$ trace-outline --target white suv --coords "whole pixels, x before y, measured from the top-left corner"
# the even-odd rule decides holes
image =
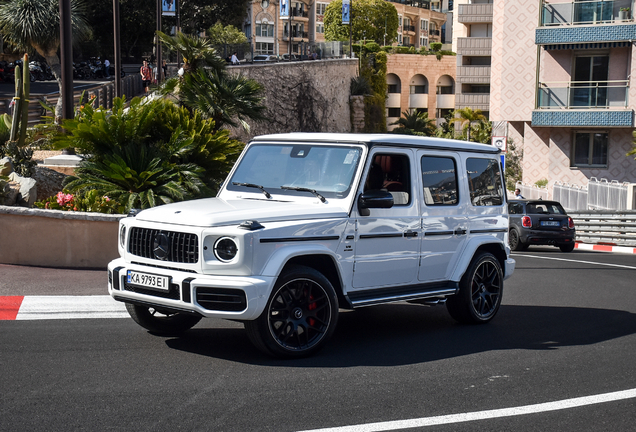
[[[203,316],[243,321],[250,339],[262,352],[281,357],[298,357],[312,354],[323,346],[335,329],[340,308],[350,309],[391,302],[404,301],[427,304],[445,303],[452,317],[463,323],[486,323],[494,317],[501,303],[504,280],[512,275],[515,264],[508,245],[508,219],[499,150],[493,146],[449,140],[395,135],[295,133],[255,137],[247,146],[215,198],[176,203],[144,210],[120,221],[119,258],[109,263],[109,294],[126,305],[131,317],[140,325],[156,334],[178,334],[194,326]]]

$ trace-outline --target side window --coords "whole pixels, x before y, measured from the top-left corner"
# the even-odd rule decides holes
[[[389,191],[393,196],[395,206],[410,204],[410,178],[409,159],[407,155],[389,154],[375,154],[368,176],[365,182],[364,191],[378,189]]]
[[[475,206],[494,206],[501,205],[504,201],[499,160],[492,159],[468,158],[466,162],[467,175],[469,184],[470,197],[471,203]]]
[[[519,203],[510,203],[509,206],[509,214],[521,214],[523,213],[523,209],[521,204]]]
[[[452,158],[446,157],[424,156],[421,160],[424,200],[426,205],[430,206],[435,205],[456,205],[459,201],[457,173],[456,161]]]

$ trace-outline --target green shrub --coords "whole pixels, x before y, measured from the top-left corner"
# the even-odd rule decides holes
[[[547,187],[548,183],[548,179],[543,178],[535,182],[535,186],[542,188]]]
[[[433,42],[431,43],[430,44],[430,49],[435,52],[436,52],[440,51],[443,45],[442,43],[438,42]]]

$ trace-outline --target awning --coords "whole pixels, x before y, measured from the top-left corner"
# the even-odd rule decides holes
[[[631,45],[631,41],[621,41],[619,42],[611,42],[589,43],[562,44],[556,44],[544,45],[544,50],[582,50],[601,49],[614,48],[627,47]]]

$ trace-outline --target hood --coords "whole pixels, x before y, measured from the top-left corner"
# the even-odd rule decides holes
[[[247,220],[256,220],[260,222],[285,221],[305,219],[346,218],[348,213],[341,208],[322,204],[309,204],[305,203],[257,200],[248,199],[232,200],[224,200],[220,198],[207,198],[164,205],[144,210],[136,216],[136,220],[161,223],[202,227],[209,227],[239,224]]]

